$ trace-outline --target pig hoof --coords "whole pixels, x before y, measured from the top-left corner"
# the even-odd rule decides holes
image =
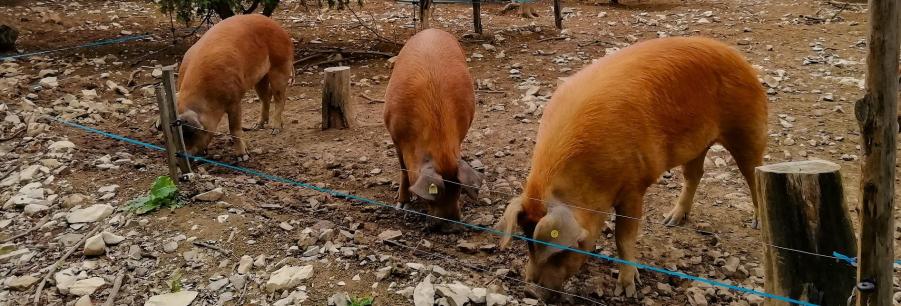
[[[751,228],[754,229],[759,229],[760,227],[760,223],[759,219],[755,218],[754,218],[751,223]]]
[[[684,214],[675,212],[671,212],[665,216],[664,223],[665,225],[670,227],[674,226],[678,226],[684,224],[685,218]]]
[[[272,135],[276,135],[280,133],[281,131],[281,129],[279,128],[273,128],[271,132]]]
[[[241,155],[236,158],[238,162],[245,162],[250,160],[249,155],[245,154]]]

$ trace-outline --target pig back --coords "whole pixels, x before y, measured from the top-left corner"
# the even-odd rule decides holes
[[[293,61],[293,45],[290,35],[275,21],[268,17],[257,14],[249,14],[230,17],[216,24],[208,31],[187,51],[179,68],[180,77],[179,88],[189,90],[201,84],[206,84],[203,87],[213,90],[238,90],[242,92],[251,88],[274,66],[283,66]]]
[[[631,173],[636,180],[654,180],[659,172],[692,159],[725,132],[738,129],[745,125],[766,124],[766,97],[754,70],[735,49],[713,40],[704,38],[667,38],[645,41],[604,57],[575,74],[556,90],[542,117],[532,162],[535,179],[554,177],[554,173],[578,163],[578,168],[603,176],[613,173]]]
[[[441,158],[452,162],[455,169],[460,146],[471,124],[474,114],[474,89],[462,49],[456,39],[451,34],[435,29],[430,29],[421,32],[412,37],[401,50],[395,62],[386,93],[386,100],[384,120],[395,143],[405,154],[414,151],[424,154],[429,153],[435,158]]]

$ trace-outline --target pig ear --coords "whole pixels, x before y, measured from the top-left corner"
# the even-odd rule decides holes
[[[517,224],[518,217],[522,211],[522,201],[520,197],[515,197],[510,202],[506,208],[502,218],[496,226],[496,229],[503,231],[504,235],[501,240],[500,245],[502,249],[507,247],[511,239],[514,228]]]
[[[409,187],[409,190],[424,200],[433,201],[437,198],[437,196],[445,191],[443,179],[436,171],[431,161],[427,161],[420,170],[417,180],[413,185]]]
[[[462,189],[467,197],[474,201],[478,201],[479,190],[481,183],[481,177],[468,163],[461,159],[460,159],[458,163],[458,178],[459,182],[463,185]]]
[[[534,235],[535,239],[544,241],[562,246],[574,248],[578,248],[580,243],[587,239],[588,233],[576,220],[569,207],[557,205],[549,208],[548,213],[536,224]],[[562,250],[554,246],[547,246],[536,250],[536,259],[545,260],[551,255]]]

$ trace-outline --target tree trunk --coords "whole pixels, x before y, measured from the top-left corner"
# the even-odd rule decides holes
[[[262,14],[266,16],[271,16],[272,14],[279,4],[280,1],[276,0],[274,1],[268,1],[264,2],[263,10]]]
[[[562,23],[563,19],[561,9],[560,0],[554,0],[554,7],[555,25],[558,30],[562,30],[563,29],[563,25]]]
[[[354,125],[352,113],[352,101],[350,89],[350,67],[342,66],[338,67],[325,68],[325,73],[322,100],[322,130],[333,128],[341,129],[350,128]]]
[[[799,161],[763,166],[756,169],[757,194],[761,207],[762,234],[765,244],[773,245],[764,249],[765,291],[769,293],[809,302],[819,305],[844,305],[855,284],[855,272],[853,267],[836,263],[833,259],[795,251],[831,256],[833,252],[856,254],[856,241],[844,197],[839,165],[825,161]],[[771,299],[764,303],[768,306],[791,304]]]
[[[226,19],[226,18],[234,16],[235,14],[231,7],[229,5],[228,0],[214,0],[209,3],[211,9],[213,9],[222,20]]]
[[[868,5],[870,30],[868,43],[869,49],[867,60],[867,85],[865,97],[855,104],[855,114],[860,127],[863,153],[860,183],[860,248],[857,278],[859,291],[857,306],[875,306],[892,305],[894,241],[893,233],[894,227],[893,223],[895,166],[896,162],[897,104],[899,41],[899,5],[897,0],[870,0]],[[864,282],[873,286],[861,286]],[[865,287],[874,287],[864,291]]]
[[[473,12],[473,22],[474,32],[478,34],[482,34],[481,13],[481,0],[472,0]]]

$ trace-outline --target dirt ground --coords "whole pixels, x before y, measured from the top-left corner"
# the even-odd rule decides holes
[[[465,158],[481,162],[485,181],[478,203],[467,203],[463,221],[484,226],[494,225],[511,197],[521,191],[543,106],[559,81],[595,59],[632,43],[663,36],[709,36],[736,46],[758,70],[769,95],[769,140],[766,163],[822,158],[840,165],[850,215],[857,226],[859,132],[853,112],[855,101],[861,97],[866,52],[867,16],[865,5],[838,6],[822,1],[727,0],[723,1],[623,0],[621,4],[564,0],[565,31],[555,30],[550,1],[540,1],[538,19],[524,19],[514,14],[499,15],[503,4],[483,4],[484,35],[472,35],[471,7],[436,3],[432,25],[458,36],[478,84],[476,118],[463,146]],[[129,238],[99,258],[76,253],[65,261],[63,267],[95,260],[101,267],[86,272],[107,279],[107,284],[90,297],[98,304],[107,299],[119,268],[127,275],[116,305],[137,305],[154,295],[170,291],[165,282],[176,269],[182,271],[184,288],[201,292],[192,305],[212,305],[221,302],[226,291],[234,296],[226,305],[271,305],[292,291],[269,293],[261,289],[271,272],[286,264],[314,265],[314,277],[301,283],[309,299],[299,304],[325,305],[334,293],[375,297],[375,305],[409,305],[413,298],[396,292],[417,285],[428,272],[406,264],[437,265],[450,272],[435,283],[459,282],[511,296],[511,303],[528,304],[520,271],[526,260],[526,244],[517,241],[510,249],[497,250],[498,236],[476,231],[442,234],[426,231],[426,218],[331,197],[317,192],[208,165],[199,165],[199,178],[182,186],[186,207],[137,216],[116,212],[123,219],[110,229]],[[48,114],[155,144],[163,140],[152,127],[158,115],[155,97],[145,89],[158,80],[151,73],[156,66],[174,64],[207,27],[174,23],[146,1],[5,1],[0,3],[0,22],[21,30],[18,48],[25,52],[51,49],[119,36],[148,33],[151,39],[93,48],[61,51],[41,57],[15,60],[17,74],[0,72],[12,85],[0,84],[0,98],[13,112],[42,106]],[[340,63],[329,52],[298,63],[296,83],[289,88],[284,130],[275,136],[265,130],[245,132],[252,158],[238,165],[392,204],[400,171],[391,141],[382,122],[382,103],[365,98],[383,99],[390,69],[385,55],[344,53]],[[682,180],[679,168],[667,173],[646,193],[644,221],[638,242],[640,262],[763,291],[761,235],[750,227],[752,204],[744,181],[727,151],[715,148],[710,153],[689,222],[683,227],[664,227],[661,222],[680,192]],[[163,154],[46,121],[49,130],[3,144],[4,173],[25,167],[29,160],[41,159],[49,139],[68,139],[76,145],[68,168],[56,174],[56,193],[89,195],[91,203],[106,203],[118,208],[146,192],[155,177],[168,173]],[[297,60],[331,48],[396,53],[405,39],[414,34],[410,4],[374,0],[347,10],[305,10],[299,1],[286,1],[274,15],[294,37]],[[700,305],[695,288],[709,305],[759,305],[761,299],[643,270],[640,299],[614,296],[616,265],[599,260],[591,260],[564,290],[605,305]],[[350,129],[320,131],[322,68],[341,64],[350,66],[359,126]],[[0,265],[0,277],[29,274],[40,278],[67,247],[56,240],[62,234],[88,232],[61,223],[30,234],[15,244],[37,252],[30,262]],[[305,247],[296,248],[303,229],[326,227],[345,231],[354,236],[335,245],[353,248],[353,255],[331,254],[302,257]],[[243,288],[208,289],[210,281],[233,275],[235,267],[243,256],[264,256],[267,263],[249,275],[250,283]],[[19,208],[4,209],[2,235],[7,238],[35,225],[42,216],[24,216]],[[106,110],[75,111],[58,102],[68,93],[83,100],[83,90],[96,90]],[[234,162],[228,136],[217,136],[209,152],[212,159]],[[254,93],[246,94],[243,125],[248,128],[259,119],[260,105]],[[28,306],[35,286],[23,291],[2,291],[0,303]],[[180,241],[177,251],[165,252],[163,245],[180,235],[225,249],[228,254]],[[44,290],[48,305],[72,305],[77,297],[57,293],[51,282]],[[190,196],[217,187],[225,189],[226,198],[214,203],[189,200]],[[59,87],[34,90],[44,69],[58,69]],[[103,155],[124,156],[131,160],[114,170],[96,166]],[[604,234],[597,250],[600,254],[616,255],[611,233]],[[382,243],[377,236],[387,230],[401,230],[397,243]],[[120,185],[112,199],[99,199],[98,187]],[[107,79],[129,88],[126,96],[107,87]],[[739,258],[739,272],[724,270],[730,258]],[[4,202],[17,193],[16,185],[2,188]],[[145,256],[128,257],[130,244],[140,246]],[[393,265],[393,275],[379,279],[376,270]],[[55,202],[47,215],[71,210]],[[475,244],[480,250],[460,248],[461,241]],[[574,305],[593,304],[590,300],[576,299]],[[134,86],[126,85],[135,70]],[[219,131],[227,133],[224,119]]]

